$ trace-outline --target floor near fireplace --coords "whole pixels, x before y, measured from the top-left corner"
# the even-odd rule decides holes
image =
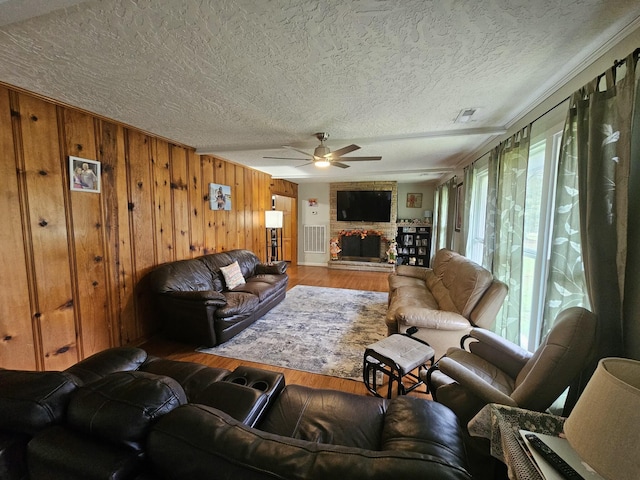
[[[343,259],[339,260],[329,261],[327,266],[332,269],[352,270],[367,271],[379,271],[391,273],[395,268],[395,264],[391,264],[382,262],[377,258],[370,261],[363,261],[360,259],[357,261]]]

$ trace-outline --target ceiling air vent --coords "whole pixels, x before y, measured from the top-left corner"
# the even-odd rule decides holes
[[[461,110],[457,117],[455,121],[455,123],[466,123],[470,121],[472,116],[475,114],[476,110],[475,108],[467,108],[462,110]]]

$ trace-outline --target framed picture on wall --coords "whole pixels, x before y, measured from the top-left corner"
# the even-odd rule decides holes
[[[422,193],[409,193],[407,194],[407,198],[406,207],[409,208],[421,208],[422,206]]]
[[[69,156],[69,166],[70,188],[73,191],[80,191],[96,193],[100,193],[101,181],[101,175],[100,162],[73,156]]]
[[[230,211],[232,206],[231,195],[231,187],[229,186],[211,183],[209,185],[209,194],[210,210],[217,210]]]

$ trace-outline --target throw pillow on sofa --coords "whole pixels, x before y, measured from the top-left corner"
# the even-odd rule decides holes
[[[236,261],[231,264],[220,269],[224,277],[227,288],[230,290],[238,286],[246,283],[241,271],[241,270],[237,261]]]

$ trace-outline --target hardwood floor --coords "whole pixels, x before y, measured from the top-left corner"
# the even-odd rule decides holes
[[[232,370],[241,365],[251,366],[284,373],[287,384],[296,384],[319,388],[339,390],[351,393],[370,395],[362,381],[344,379],[245,361],[195,352],[195,345],[187,345],[169,341],[158,337],[152,339],[141,346],[150,354],[171,359],[200,363],[209,366]],[[306,266],[290,266],[287,271],[289,278],[289,289],[296,285],[305,285],[375,291],[385,292],[389,289],[387,281],[388,273],[384,272],[341,270],[330,269],[326,267]],[[421,387],[410,395],[431,398],[424,393],[425,389]]]

